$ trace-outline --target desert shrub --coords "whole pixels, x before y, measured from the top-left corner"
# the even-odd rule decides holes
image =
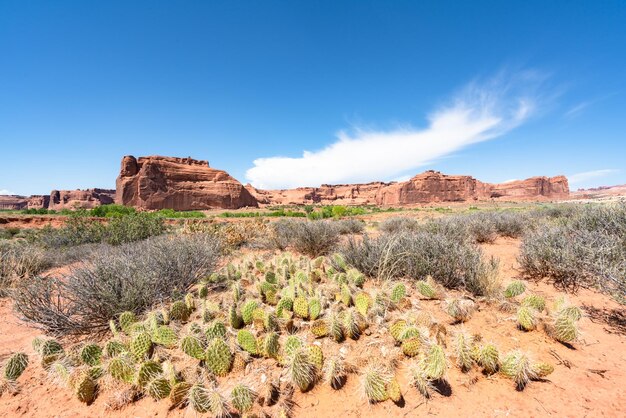
[[[574,290],[581,286],[588,287],[596,287],[614,296],[621,301],[626,301],[626,202],[613,205],[595,206],[582,206],[575,210],[568,212],[568,218],[559,219],[555,222],[548,222],[525,236],[521,246],[519,260],[522,270],[528,277],[537,279],[546,277],[552,280],[557,287]]]
[[[270,249],[276,249],[282,251],[294,243],[296,231],[302,221],[291,219],[281,219],[274,222],[270,223],[268,232],[263,241],[263,246]]]
[[[416,231],[419,227],[419,222],[415,219],[407,217],[398,217],[385,218],[380,224],[379,228],[382,232],[389,233],[395,233],[405,231]]]
[[[147,213],[137,213],[124,216],[115,217],[111,219],[104,229],[103,240],[107,243],[113,245],[117,245],[146,239],[152,236],[160,235],[165,232],[165,225],[162,218],[153,216]]]
[[[106,205],[101,205],[89,210],[89,215],[96,217],[116,217],[134,214],[138,212],[132,207],[115,204],[110,204]]]
[[[365,229],[365,222],[360,220],[354,219],[344,219],[335,221],[335,225],[340,235],[351,234],[358,234],[362,233]]]
[[[226,249],[236,249],[248,244],[255,243],[260,239],[266,235],[268,227],[264,221],[260,219],[252,219],[235,222],[217,223],[213,225],[213,234],[218,237]]]
[[[459,223],[466,222],[468,234],[478,243],[493,243],[497,237],[497,231],[495,223],[492,217],[486,214],[476,214],[458,217]]]
[[[138,243],[116,247],[105,247],[88,261],[63,278],[36,278],[15,288],[10,294],[14,300],[14,307],[19,317],[50,334],[61,336],[106,332],[109,320],[124,311],[132,311],[138,315],[158,305],[181,297],[200,279],[212,272],[219,258],[219,240],[204,234],[155,237]]]
[[[339,239],[339,231],[334,222],[330,221],[311,221],[307,222],[300,222],[296,224],[293,233],[293,245],[294,249],[301,253],[314,257],[327,254],[335,247]]]
[[[20,279],[31,277],[41,272],[50,266],[51,262],[45,251],[38,247],[23,241],[0,242],[0,297],[4,297],[9,289],[16,285]]]
[[[468,227],[468,223],[464,218],[457,216],[448,216],[436,219],[430,219],[420,224],[419,231],[443,235],[454,241],[465,242],[471,242],[473,239]]]
[[[518,212],[493,212],[493,221],[498,235],[505,237],[516,238],[520,237],[533,226],[533,224],[530,218],[526,213]]]
[[[41,243],[48,248],[55,248],[73,246],[84,244],[101,242],[104,238],[105,226],[101,223],[88,218],[78,211],[69,216],[64,225],[59,228],[54,228],[47,226],[42,229],[38,237]]]
[[[385,234],[373,239],[366,236],[362,241],[351,239],[339,249],[345,258],[346,262],[371,277],[390,279],[406,277],[418,280],[430,276],[439,283],[449,288],[464,288],[478,295],[490,296],[493,289],[499,287],[497,276],[497,263],[493,260],[486,262],[482,258],[480,249],[466,241],[458,241],[444,234],[420,231],[413,233]]]
[[[105,224],[88,216],[86,211],[74,211],[68,218],[63,226],[59,228],[45,227],[39,233],[37,239],[44,247],[53,249],[104,242],[113,245],[118,245],[145,239],[152,236],[159,235],[165,232],[166,228],[162,217],[152,215],[148,213],[132,213],[125,215],[107,216],[111,219]]]
[[[316,220],[334,218],[339,218],[348,216],[362,215],[368,213],[365,207],[356,206],[328,205],[330,206],[322,206],[308,213],[308,218],[312,220]]]
[[[204,213],[199,211],[176,211],[172,209],[162,209],[156,212],[150,214],[154,216],[160,216],[166,218],[175,218],[173,219],[182,218],[204,218],[206,217]]]

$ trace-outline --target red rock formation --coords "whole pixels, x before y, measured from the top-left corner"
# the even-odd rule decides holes
[[[50,195],[48,209],[54,210],[71,209],[83,208],[84,209],[90,209],[101,205],[114,203],[115,190],[103,189],[93,188],[95,189],[77,190],[53,190]]]
[[[470,176],[456,175],[447,175],[434,171],[426,171],[404,182],[394,182],[388,183],[378,182],[363,184],[339,185],[323,185],[317,188],[310,187],[285,190],[258,190],[249,185],[245,186],[259,203],[268,205],[289,204],[335,204],[348,205],[367,204],[387,206],[396,206],[444,202],[457,202],[495,199],[530,200],[563,199],[569,196],[568,180],[562,176],[549,178],[545,177],[534,177],[530,179],[499,184],[484,183]]]
[[[50,195],[31,195],[27,200],[27,209],[45,209],[49,208],[50,199]]]
[[[13,195],[0,195],[0,210],[19,210],[27,208],[28,202],[27,198],[23,196]]]
[[[125,156],[122,160],[120,174],[116,182],[116,201],[121,204],[147,209],[201,210],[218,208],[233,209],[248,206],[258,207],[257,201],[243,185],[224,171],[210,168],[207,161],[196,160],[189,158],[182,158],[153,156],[136,158],[132,156]]]
[[[498,184],[488,184],[491,198],[508,198],[516,200],[523,199],[547,198],[558,199],[563,199],[569,197],[569,187],[567,178],[564,176],[549,177],[534,177],[524,180],[514,181]]]

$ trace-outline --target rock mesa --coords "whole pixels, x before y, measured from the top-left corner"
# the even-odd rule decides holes
[[[168,208],[176,210],[201,210],[218,208],[233,209],[249,206],[258,207],[257,201],[241,183],[224,171],[211,168],[207,161],[183,158],[155,156],[141,157],[125,156],[122,160],[120,173],[116,182],[116,203],[149,210]]]

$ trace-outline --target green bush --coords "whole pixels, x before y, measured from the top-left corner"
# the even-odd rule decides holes
[[[136,213],[136,210],[132,207],[125,206],[116,204],[110,204],[106,205],[102,205],[89,210],[89,215],[95,217],[116,217],[128,215]]]
[[[63,226],[59,228],[46,227],[42,229],[38,235],[38,239],[46,248],[55,249],[102,242],[115,245],[141,240],[164,233],[166,228],[162,217],[145,212],[122,215],[110,215],[108,224],[87,216],[88,211],[74,211],[68,218]],[[114,211],[109,213],[120,213]]]
[[[176,218],[174,219],[183,218],[205,218],[205,213],[198,211],[176,211],[172,209],[162,209],[154,213],[157,215],[166,218]]]
[[[148,213],[137,213],[134,214],[112,218],[109,222],[104,231],[104,241],[112,245],[117,245],[146,239],[152,236],[160,235],[165,232],[165,226],[162,218],[154,216]]]

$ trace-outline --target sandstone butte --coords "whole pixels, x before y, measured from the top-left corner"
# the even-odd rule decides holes
[[[184,158],[156,156],[139,157],[125,156],[122,160],[120,172],[116,182],[116,190],[97,189],[52,191],[51,196],[0,196],[0,209],[46,208],[57,209],[81,207],[89,208],[114,202],[144,210],[155,210],[167,208],[179,210],[232,209],[270,205],[321,204],[403,206],[433,203],[502,200],[530,201],[568,199],[570,195],[567,178],[563,176],[549,177],[533,177],[528,179],[497,184],[485,183],[467,175],[446,175],[436,171],[427,171],[403,182],[376,182],[361,184],[323,185],[319,187],[306,187],[284,190],[261,190],[248,185],[244,185],[224,171],[210,167],[207,161]]]
[[[258,207],[257,201],[241,183],[224,171],[216,169],[210,167],[207,161],[184,158],[153,156],[136,158],[132,156],[125,156],[122,160],[120,173],[116,182],[116,199],[117,203],[148,210],[168,208],[176,210],[198,210],[219,208],[232,209],[243,207]]]

